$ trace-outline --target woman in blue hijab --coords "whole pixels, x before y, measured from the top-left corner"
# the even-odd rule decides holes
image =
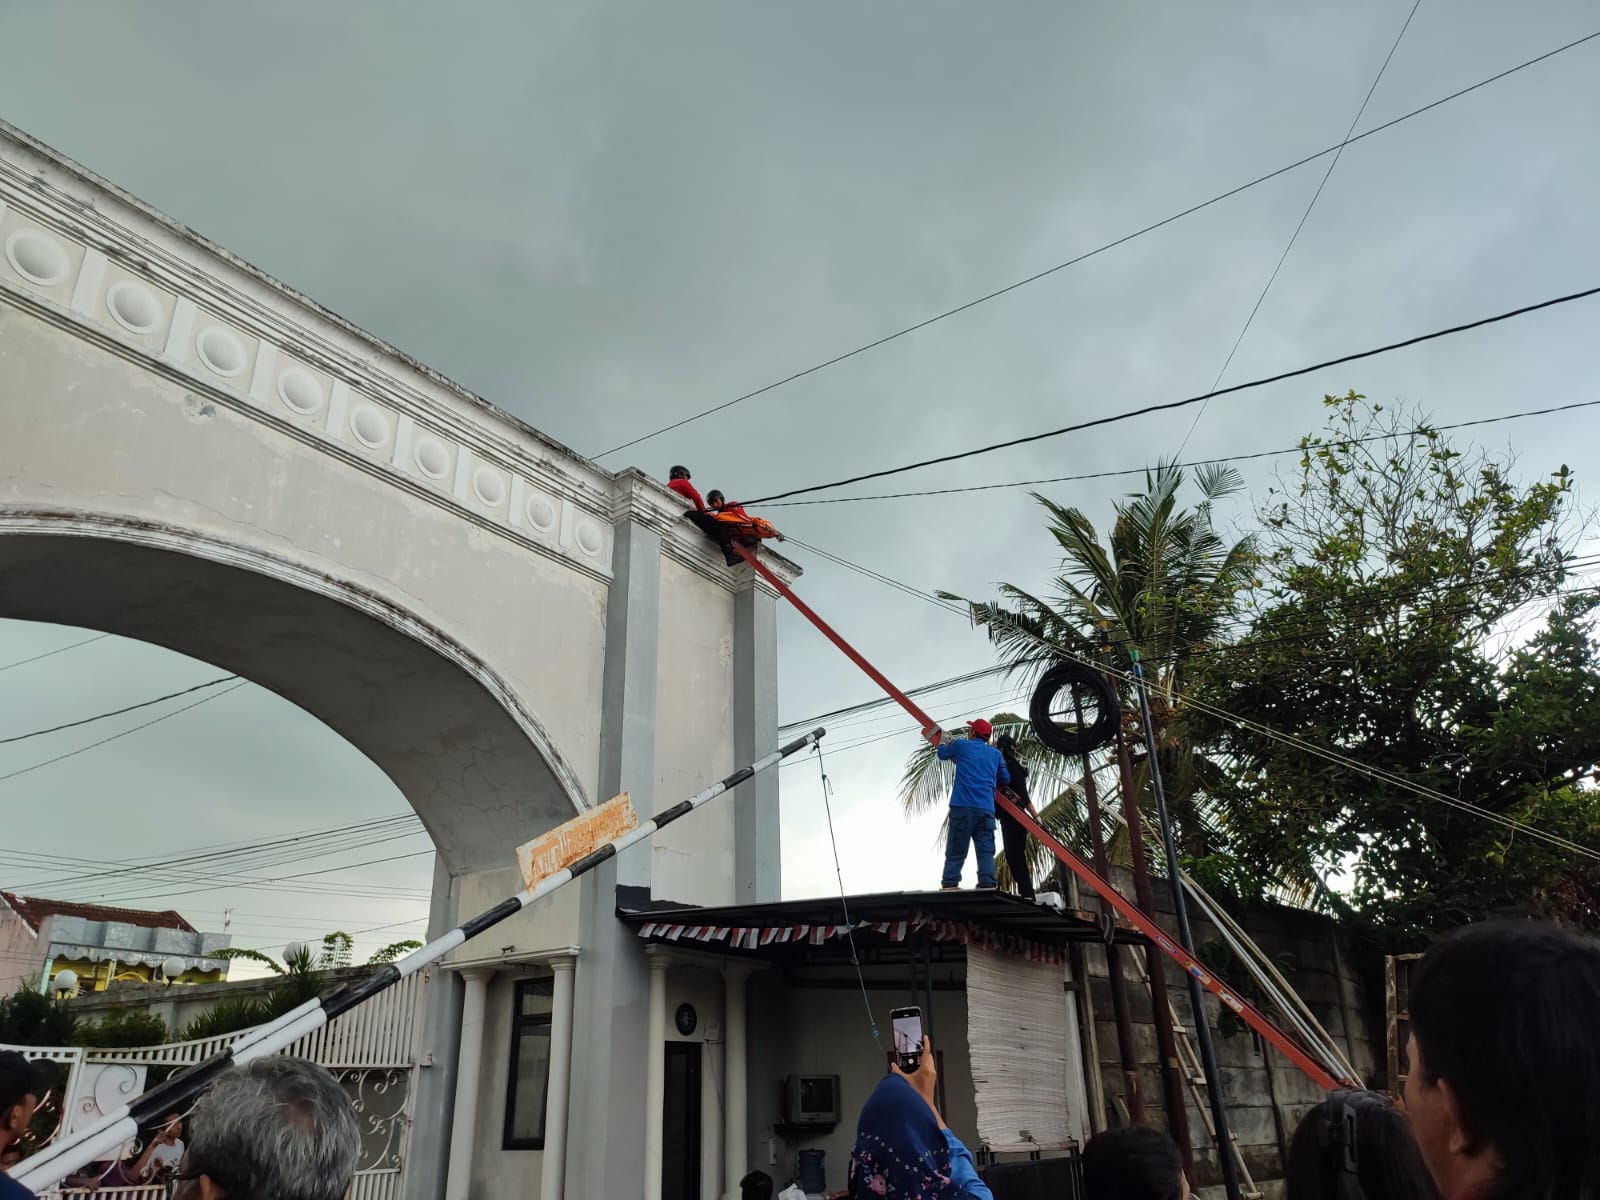
[[[978,1177],[971,1154],[947,1128],[935,1105],[936,1064],[930,1040],[924,1038],[922,1059],[917,1072],[907,1075],[895,1064],[862,1108],[849,1170],[849,1195],[852,1200],[994,1200],[991,1191]]]

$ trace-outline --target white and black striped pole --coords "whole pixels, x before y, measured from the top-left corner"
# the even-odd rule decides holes
[[[183,1072],[80,1131],[62,1139],[19,1164],[12,1178],[33,1192],[45,1191],[93,1162],[105,1158],[169,1112],[185,1110],[225,1070],[283,1050],[345,1012],[437,960],[476,936],[691,812],[793,754],[818,743],[826,731],[820,727],[759,760],[741,768],[700,793],[668,809],[558,871],[364,979],[329,996],[316,998],[268,1023],[241,1035],[225,1050]]]

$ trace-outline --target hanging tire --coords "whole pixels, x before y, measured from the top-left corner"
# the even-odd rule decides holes
[[[1052,667],[1042,676],[1031,697],[1029,711],[1030,722],[1037,736],[1049,748],[1063,755],[1083,755],[1109,743],[1115,736],[1120,714],[1120,703],[1114,688],[1105,676],[1093,668],[1067,660]]]

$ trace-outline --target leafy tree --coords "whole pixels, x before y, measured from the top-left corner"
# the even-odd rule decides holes
[[[368,965],[380,965],[390,963],[422,947],[423,943],[415,939],[407,939],[382,947],[368,959]]]
[[[298,953],[282,962],[254,949],[231,948],[216,952],[215,957],[260,963],[281,980],[263,999],[256,1000],[229,996],[190,1021],[179,1033],[180,1040],[204,1039],[248,1028],[280,1016],[318,995],[322,985],[320,975],[327,970],[346,968],[350,965],[353,940],[349,934],[340,931],[326,935],[315,952],[309,944],[301,945]],[[420,947],[420,942],[409,940],[383,947],[368,960],[368,965],[382,965]]]
[[[998,602],[981,602],[945,594],[966,605],[1002,659],[1029,683],[1060,657],[1098,655],[1103,633],[1119,650],[1136,649],[1142,656],[1150,686],[1152,714],[1169,802],[1183,847],[1199,861],[1221,851],[1220,813],[1206,797],[1222,768],[1197,753],[1184,725],[1187,693],[1227,638],[1243,592],[1256,581],[1257,548],[1250,537],[1230,541],[1215,527],[1214,504],[1243,488],[1239,473],[1227,467],[1207,467],[1194,476],[1200,500],[1190,508],[1178,502],[1188,477],[1182,468],[1164,464],[1146,475],[1144,490],[1116,502],[1114,521],[1105,543],[1086,514],[1036,495],[1048,518],[1047,528],[1060,558],[1051,593],[1042,597],[1010,583],[1000,585]],[[996,732],[1011,722],[1043,821],[1068,842],[1086,850],[1089,842],[1082,797],[1081,764],[1044,749],[1020,718],[995,718]],[[930,807],[948,792],[948,769],[936,762],[929,747],[921,747],[910,757],[903,782],[903,800],[910,812]],[[1142,728],[1133,716],[1125,717],[1140,789],[1148,789]],[[1102,760],[1096,767],[1100,790],[1108,798],[1118,793],[1118,773]]]
[[[33,988],[24,986],[0,1002],[0,1043],[29,1046],[68,1046],[76,1044],[78,1026],[75,1016],[64,1004]]]
[[[112,1012],[98,1022],[82,1023],[78,1026],[76,1044],[92,1048],[113,1048],[157,1045],[166,1041],[168,1032],[165,1022],[155,1014],[134,1009],[119,1009]]]
[[[1203,678],[1188,715],[1190,733],[1230,766],[1211,786],[1230,816],[1229,835],[1236,855],[1299,873],[1347,875],[1350,908],[1390,940],[1501,911],[1540,911],[1600,925],[1600,875],[1593,862],[1467,810],[1473,807],[1595,847],[1600,833],[1600,795],[1592,786],[1600,753],[1600,646],[1595,641],[1593,589],[1558,594],[1569,573],[1571,480],[1566,468],[1527,486],[1513,481],[1508,463],[1455,449],[1427,423],[1350,395],[1328,399],[1328,430],[1303,440],[1297,475],[1270,495],[1262,515],[1265,587],[1246,632]],[[1320,752],[1326,750],[1386,775],[1365,778]],[[1442,793],[1448,800],[1422,798],[1406,783]]]

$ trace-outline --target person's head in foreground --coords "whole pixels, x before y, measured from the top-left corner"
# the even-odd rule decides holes
[[[1165,1132],[1146,1126],[1129,1125],[1106,1130],[1092,1137],[1085,1145],[1081,1156],[1086,1200],[1186,1200],[1190,1195],[1189,1184],[1183,1172],[1182,1159],[1176,1143]]]
[[[774,1180],[763,1171],[756,1170],[749,1173],[740,1180],[740,1200],[772,1200],[774,1192]]]
[[[1545,922],[1515,921],[1471,925],[1442,939],[1421,959],[1410,981],[1409,1075],[1405,1084],[1405,1107],[1423,1156],[1446,1200],[1600,1200],[1600,944]]]
[[[54,1083],[55,1069],[49,1062],[27,1059],[16,1051],[0,1051],[0,1152],[7,1151],[25,1135],[37,1107],[46,1097]]]
[[[1285,1200],[1437,1200],[1438,1193],[1406,1118],[1379,1092],[1336,1091],[1303,1118],[1292,1139],[1285,1174]]]
[[[993,732],[992,724],[987,720],[980,718],[972,721],[969,727],[971,736],[977,740],[988,742]]]
[[[343,1200],[352,1181],[361,1142],[352,1102],[330,1073],[316,1064],[300,1059],[274,1056],[231,1069],[214,1083],[193,1111],[189,1126],[190,1139],[171,1195],[186,1200]]]

